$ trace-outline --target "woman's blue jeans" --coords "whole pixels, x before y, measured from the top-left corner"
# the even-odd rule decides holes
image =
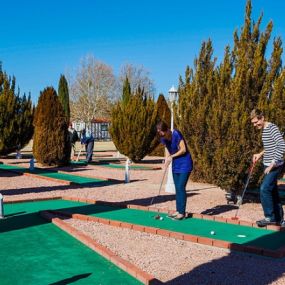
[[[264,213],[265,217],[270,219],[270,221],[275,222],[279,222],[283,220],[283,216],[284,216],[283,210],[278,191],[277,182],[277,180],[282,168],[282,166],[275,168],[272,170],[267,174],[265,176],[260,187],[260,198]]]
[[[186,186],[190,173],[173,173],[173,178],[175,186],[176,194],[176,209],[180,214],[185,215],[186,203],[186,198],[187,200],[186,193]]]

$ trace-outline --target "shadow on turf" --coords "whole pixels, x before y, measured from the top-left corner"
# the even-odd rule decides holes
[[[67,278],[57,282],[49,284],[50,285],[66,285],[72,283],[73,283],[84,278],[90,277],[89,276],[93,273],[84,273],[86,274],[82,274],[76,275],[70,278]]]

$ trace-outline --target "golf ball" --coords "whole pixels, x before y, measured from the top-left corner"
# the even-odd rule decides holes
[[[215,235],[215,231],[211,231],[210,233],[211,235]]]
[[[160,220],[163,220],[163,217],[160,217]]]

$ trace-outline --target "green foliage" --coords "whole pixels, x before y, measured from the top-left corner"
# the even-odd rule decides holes
[[[121,100],[113,107],[110,131],[111,136],[114,143],[119,152],[125,155],[135,162],[139,161],[145,157],[149,153],[151,144],[156,134],[157,113],[156,112],[154,100],[152,98],[145,96],[144,91],[139,89],[134,94],[128,93],[130,95],[128,101],[124,100],[125,96],[123,95]]]
[[[44,165],[56,165],[61,166],[66,165],[69,163],[71,148],[68,131],[68,127],[64,111],[55,90],[51,87],[48,87],[41,92],[35,114],[34,124],[35,130],[34,136],[33,153],[38,162]]]
[[[0,65],[0,154],[5,155],[25,146],[29,142],[32,137],[33,133],[33,108],[30,96],[28,98],[24,95],[22,98],[19,94],[20,93],[19,89],[16,95],[15,91],[15,87],[16,81],[15,77],[9,78],[6,73],[2,71],[1,63]]]
[[[70,112],[69,97],[68,84],[66,79],[64,75],[61,75],[60,77],[58,89],[58,93],[59,101],[61,102],[66,118],[68,124],[70,120]]]
[[[157,101],[156,106],[156,108],[159,122],[160,121],[165,121],[170,127],[171,121],[171,112],[166,100],[163,94],[160,94]],[[159,139],[156,135],[150,147],[150,155],[153,156],[159,156],[164,157],[165,153],[165,146],[161,144]]]
[[[285,72],[281,65],[282,43],[280,38],[274,39],[273,50],[270,60],[265,59],[266,50],[273,26],[271,21],[267,26],[264,32],[260,32],[259,28],[262,18],[261,16],[255,24],[251,18],[251,0],[247,1],[244,25],[241,30],[240,35],[235,30],[234,37],[234,46],[232,51],[226,46],[223,61],[216,67],[216,59],[212,58],[213,51],[212,44],[210,40],[202,44],[199,56],[194,63],[194,69],[187,67],[184,80],[180,77],[179,92],[179,101],[176,111],[176,121],[185,137],[192,154],[195,166],[192,178],[197,180],[215,184],[228,191],[234,191],[238,192],[242,189],[253,154],[260,151],[262,147],[260,132],[256,131],[250,123],[249,114],[253,108],[258,107],[264,110],[268,118],[278,125],[281,130],[285,129],[284,117],[285,113],[284,87],[285,79]],[[256,183],[261,170],[257,171],[252,183]]]

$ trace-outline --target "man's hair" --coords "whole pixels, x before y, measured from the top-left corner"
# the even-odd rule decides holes
[[[263,112],[259,109],[254,109],[251,111],[250,118],[251,120],[255,118],[260,119],[263,117],[264,117],[264,116]]]
[[[163,121],[160,121],[156,126],[157,130],[159,130],[165,132],[169,129],[168,125]]]

